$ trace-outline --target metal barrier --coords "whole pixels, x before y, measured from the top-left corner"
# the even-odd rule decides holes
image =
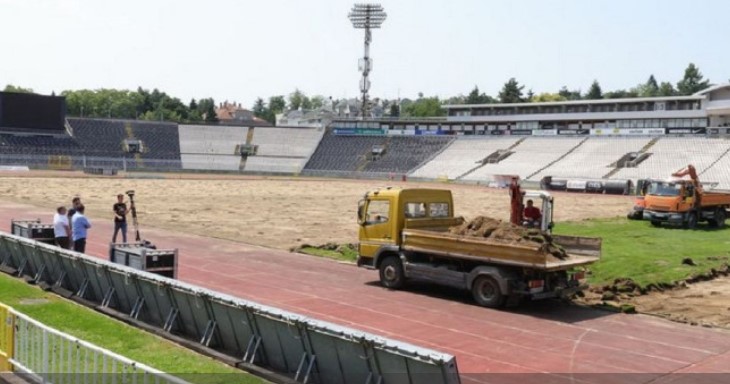
[[[0,303],[0,372],[7,372],[12,370],[12,366],[9,360],[13,357],[14,345],[14,337],[13,333],[14,327],[14,317],[10,311],[10,308]]]
[[[311,319],[286,311],[245,300],[59,248],[0,232],[0,270],[19,270],[33,281],[59,288],[87,301],[158,328],[165,332],[179,336],[232,357],[240,363],[262,366],[303,383],[460,383],[456,362],[453,356],[380,337],[330,323]]]
[[[38,383],[98,383],[107,382],[106,376],[111,376],[108,381],[121,384],[132,383],[157,383],[186,384],[187,382],[176,377],[124,357],[49,327],[0,303],[0,315],[4,321],[0,333],[0,371],[11,371],[28,376]]]

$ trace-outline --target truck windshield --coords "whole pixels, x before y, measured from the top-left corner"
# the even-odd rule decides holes
[[[672,183],[666,182],[652,182],[649,187],[648,194],[656,196],[679,196],[681,189],[681,184]]]

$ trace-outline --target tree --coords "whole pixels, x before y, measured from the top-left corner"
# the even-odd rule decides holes
[[[535,95],[528,101],[533,102],[550,102],[565,101],[566,99],[562,96],[560,94],[554,93],[542,93]]]
[[[319,95],[315,95],[310,98],[310,108],[313,109],[318,109],[323,107],[325,103],[325,99],[324,96]]]
[[[676,91],[672,83],[668,82],[662,82],[659,86],[657,94],[659,96],[674,96],[676,95]]]
[[[311,109],[312,105],[310,99],[303,92],[296,88],[295,91],[289,95],[289,110],[307,109]]]
[[[189,108],[191,111],[199,109],[196,101],[193,97],[190,102],[189,104]]]
[[[11,84],[7,84],[5,88],[4,87],[4,92],[25,93],[34,93],[34,90],[31,88],[26,88],[18,86],[15,86]]]
[[[567,100],[580,100],[582,99],[580,90],[570,90],[565,86],[563,86],[558,93],[561,96]]]
[[[639,97],[656,97],[659,92],[659,86],[654,76],[650,75],[649,79],[644,83],[637,86],[635,90]]]
[[[416,101],[402,107],[403,116],[408,117],[430,117],[445,116],[446,112],[441,106],[441,103],[438,97],[434,96],[435,97],[421,97]]]
[[[254,115],[255,116],[260,118],[265,119],[267,111],[268,107],[267,109],[265,102],[262,98],[257,98],[253,106],[252,111]]]
[[[705,80],[703,76],[699,70],[694,63],[690,63],[685,70],[684,74],[684,78],[677,83],[677,89],[680,95],[690,95],[709,87],[709,80]]]
[[[395,101],[393,101],[390,105],[390,109],[389,113],[390,117],[399,117],[400,115],[400,109],[398,103]]]
[[[449,104],[481,104],[496,103],[497,101],[492,97],[482,92],[481,93],[476,85],[473,90],[465,97],[461,96],[449,98],[446,102]]]
[[[277,114],[283,112],[286,107],[286,103],[284,97],[285,96],[273,96],[269,98],[269,102],[268,105],[270,110],[273,114]]]
[[[585,96],[585,99],[592,100],[602,99],[603,97],[603,93],[601,88],[600,85],[597,80],[594,80]]]
[[[610,92],[608,92],[604,94],[604,98],[609,99],[627,98],[631,98],[638,97],[638,94],[635,88],[628,91],[623,89],[619,89],[621,90],[617,90]]]
[[[517,103],[524,102],[522,91],[523,91],[524,87],[517,82],[515,78],[510,78],[504,85],[502,89],[499,93],[498,97],[501,103]]]
[[[655,78],[652,73],[649,78],[645,84],[645,94],[650,95],[648,96],[653,97],[657,95],[659,90],[659,86]]]
[[[217,123],[219,120],[216,113],[215,107],[215,103],[211,97],[212,102],[207,104],[207,107],[205,111],[205,122],[213,123]]]

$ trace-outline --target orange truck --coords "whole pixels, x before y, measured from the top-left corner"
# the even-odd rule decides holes
[[[724,226],[727,215],[727,210],[730,206],[730,193],[726,192],[705,191],[700,182],[695,167],[691,165],[672,174],[674,178],[667,180],[648,180],[649,185],[644,199],[645,207],[643,214],[644,220],[650,221],[652,225],[657,226],[664,224],[677,225],[689,229],[695,228],[699,222],[706,222],[712,227],[720,228]],[[682,178],[689,175],[689,179]]]

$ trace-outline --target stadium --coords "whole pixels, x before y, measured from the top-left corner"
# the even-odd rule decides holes
[[[382,5],[356,3],[347,15],[354,28],[365,32],[358,97],[308,99],[298,88],[288,96],[257,97],[251,112],[240,104],[193,98],[189,104],[158,90],[105,88],[39,92],[8,84],[0,99],[0,383],[312,383],[316,384],[463,383],[724,383],[730,370],[730,252],[726,220],[730,212],[730,83],[710,84],[692,62],[677,86],[651,78],[633,89],[603,93],[596,79],[590,90],[535,94],[510,78],[496,99],[478,91],[445,99],[420,93],[417,100],[370,98],[372,32],[388,18]],[[168,6],[149,2],[142,13],[130,3],[113,11],[75,3],[73,12],[57,9],[69,58],[31,85],[95,84],[94,70],[113,74],[112,56],[136,82],[160,81],[172,90],[244,95],[261,79],[274,93],[315,73],[317,87],[332,93],[340,79],[333,67],[323,76],[320,54],[331,68],[338,47],[332,21],[318,23],[319,5],[273,6],[279,24],[259,23],[267,2],[207,7],[179,2],[172,17]],[[505,73],[503,56],[519,71],[524,60],[544,79],[556,73],[536,35],[526,49],[515,30],[508,49],[493,40],[486,60],[474,49],[495,36],[500,5],[463,4],[444,14],[418,14],[419,21],[440,18],[436,33],[390,44],[393,74],[404,68],[425,88],[436,76],[458,84],[458,73]],[[617,26],[618,14],[594,17],[596,4],[561,33],[562,23],[551,25],[551,35],[569,34],[572,46],[601,46],[584,52],[549,41],[568,72],[571,62],[605,64],[604,52],[618,49],[589,30],[590,44],[581,44],[582,21],[610,20],[592,30]],[[534,3],[519,12],[520,30],[554,17],[573,21],[572,7]],[[122,39],[98,42],[86,28],[95,11],[103,28],[125,30]],[[630,49],[610,58],[631,57],[634,68],[617,66],[624,82],[643,57]],[[310,44],[275,41],[283,31],[321,43],[314,55]],[[410,60],[409,49],[425,42],[444,51]],[[453,67],[421,77],[416,70],[429,64],[448,60]],[[65,26],[80,27],[79,49],[68,46]],[[628,22],[609,37],[628,47]],[[69,64],[84,77],[64,83],[63,67]],[[159,79],[179,80],[176,70],[187,71],[179,89]],[[417,12],[445,12],[441,5],[419,5]],[[168,55],[164,60],[145,49],[153,46]],[[243,30],[266,38],[239,39]],[[280,56],[274,57],[258,40],[271,44]],[[133,10],[134,29],[122,15]],[[104,77],[113,86],[130,83]],[[26,45],[36,47],[31,30]],[[531,80],[538,87],[556,83]],[[19,1],[7,9],[28,7]],[[665,10],[652,10],[654,20]]]
[[[364,192],[380,185],[453,189],[459,214],[471,217],[482,214],[506,219],[510,204],[503,189],[505,177],[517,176],[528,186],[553,190],[559,204],[554,216],[557,222],[622,217],[633,203],[634,185],[642,179],[663,178],[692,162],[711,188],[721,189],[730,183],[726,132],[730,86],[723,85],[689,97],[543,103],[526,107],[511,105],[448,106],[448,118],[423,120],[335,121],[323,128],[219,125],[192,125],[134,120],[67,118],[62,97],[0,94],[4,191],[3,220],[47,216],[57,196],[81,195],[93,217],[103,217],[113,189],[136,189],[141,221],[155,228],[146,231],[160,247],[180,250],[178,280],[318,319],[363,330],[457,356],[461,381],[495,380],[475,373],[489,370],[531,372],[535,367],[495,353],[495,349],[450,342],[463,339],[447,329],[462,329],[475,340],[502,343],[531,354],[539,354],[558,371],[591,372],[622,369],[628,372],[665,372],[667,361],[648,350],[687,331],[673,324],[669,333],[655,334],[655,319],[639,317],[619,317],[607,322],[602,315],[559,303],[523,305],[517,312],[490,314],[485,323],[464,324],[465,319],[481,318],[474,306],[461,304],[457,310],[447,303],[469,301],[460,293],[421,286],[402,292],[377,292],[368,271],[353,273],[353,267],[287,251],[325,243],[348,244],[358,239],[354,208]],[[181,317],[183,324],[198,324],[175,332],[181,344],[200,350],[194,339],[204,339],[203,353],[232,356],[252,353],[243,339],[230,346],[225,335],[236,331],[221,326],[215,333],[192,313]],[[596,339],[584,346],[574,366],[533,344],[547,337],[543,331],[559,333],[566,319],[572,332],[590,328]],[[712,302],[694,303],[685,296],[697,295],[693,291],[631,302],[644,312],[682,311],[688,306],[697,306],[692,322],[723,325],[727,319],[714,317]],[[257,373],[277,382],[288,375],[299,377],[310,361],[271,350],[255,352],[250,365],[238,365],[254,373],[264,367],[285,376]],[[591,362],[589,355],[613,351],[614,326],[634,330],[622,337],[634,338],[643,332],[659,339],[627,354],[610,364]],[[444,382],[453,382],[456,369],[447,356],[409,361],[414,372],[441,372]],[[127,292],[128,298],[109,299],[107,305],[117,313],[135,313],[137,302]],[[167,326],[163,316],[140,311],[138,326]],[[104,237],[92,240],[88,254],[104,258],[109,248]],[[425,307],[439,324],[434,328],[410,317]],[[346,369],[338,373],[317,364],[318,380],[352,374]],[[84,299],[104,302],[106,291],[89,287]],[[545,315],[554,324],[537,333],[524,327],[542,327]],[[340,294],[341,290],[358,293],[357,305]],[[508,326],[513,314],[526,324],[516,328]],[[381,316],[399,320],[382,324]],[[501,331],[478,331],[495,325]],[[649,369],[626,369],[644,363]],[[678,367],[688,362],[683,358],[674,363]],[[678,350],[693,345],[690,338]],[[388,378],[388,369],[376,374]],[[314,274],[302,280],[299,273]],[[713,284],[712,292],[724,289]],[[668,303],[657,310],[657,302]]]

